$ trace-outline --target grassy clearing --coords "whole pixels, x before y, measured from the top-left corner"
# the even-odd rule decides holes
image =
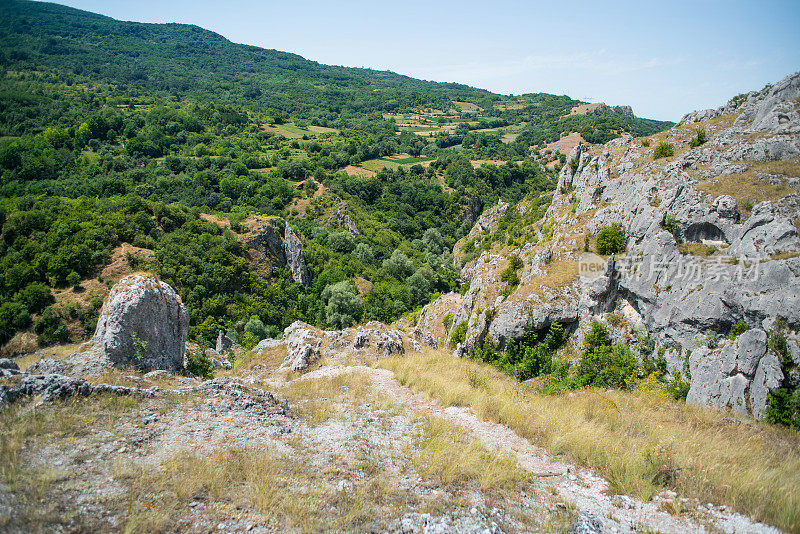
[[[403,157],[394,157],[379,158],[365,161],[360,164],[361,167],[369,171],[377,172],[385,168],[393,170],[396,170],[401,167],[408,167],[415,164],[431,161],[431,158],[423,157],[413,157],[409,156]]]
[[[258,352],[254,350],[247,351],[236,358],[233,364],[233,371],[237,374],[243,371],[251,371],[258,367],[268,370],[275,369],[279,367],[287,357],[287,351],[285,343],[276,347]]]
[[[681,254],[708,257],[718,252],[718,247],[711,245],[707,245],[700,242],[685,242],[678,245],[679,250]]]
[[[722,176],[701,182],[697,184],[698,189],[711,195],[715,198],[722,195],[729,195],[736,199],[740,209],[749,212],[754,204],[763,201],[776,201],[797,191],[784,184],[777,185],[768,183],[757,176],[762,173],[792,177],[800,177],[800,159],[765,162],[748,162],[749,168],[746,172]]]
[[[545,298],[545,290],[553,290],[567,286],[573,283],[578,278],[578,262],[570,260],[556,260],[544,267],[544,274],[521,285],[514,295],[514,298],[518,300],[527,299],[530,295],[535,294]]]
[[[524,489],[532,491],[531,487],[521,489],[520,485],[528,484],[530,479],[524,471],[520,469],[515,459],[509,455],[500,455],[489,452],[477,441],[469,438],[463,430],[446,420],[435,417],[428,417],[425,422],[425,434],[412,463],[413,469],[423,478],[433,478],[439,487],[456,492],[459,488],[478,489],[484,492],[500,492]]]
[[[102,395],[54,402],[31,411],[26,405],[18,404],[9,406],[0,411],[0,478],[16,500],[14,521],[26,531],[36,532],[49,530],[48,525],[63,523],[68,519],[82,524],[86,517],[74,517],[65,511],[60,499],[59,484],[70,483],[70,477],[56,468],[33,466],[27,454],[35,447],[43,445],[59,448],[72,449],[78,439],[90,437],[93,432],[104,430],[113,432],[121,417],[130,412],[139,402],[136,398],[111,395]],[[13,519],[0,515],[0,531]],[[94,528],[83,526],[77,530],[88,531]]]
[[[429,351],[421,355],[381,360],[378,365],[394,371],[402,383],[436,398],[445,405],[471,406],[478,416],[504,424],[556,454],[567,453],[578,462],[595,468],[609,479],[611,491],[647,499],[660,490],[663,479],[669,479],[667,485],[686,496],[727,505],[758,520],[792,531],[800,530],[800,438],[796,432],[751,421],[740,424],[727,420],[727,414],[671,401],[656,393],[588,390],[557,396],[542,396],[490,366],[471,360],[456,360],[443,352]],[[469,377],[483,377],[478,383]]]
[[[374,390],[368,377],[361,373],[341,375],[330,378],[322,378],[310,380],[293,380],[287,387],[280,391],[280,395],[288,400],[294,412],[302,419],[313,426],[332,418],[342,417],[333,402],[347,402],[351,404],[360,404],[368,402],[386,409],[391,407],[390,401],[383,395]]]
[[[53,346],[43,349],[42,353],[31,353],[15,359],[15,361],[21,370],[25,370],[27,367],[36,362],[41,358],[45,358],[64,359],[70,354],[76,351],[80,347],[80,343],[73,343],[71,344],[59,345]]]
[[[131,490],[130,514],[124,530],[131,532],[147,532],[171,530],[179,526],[184,512],[195,499],[210,499],[242,508],[251,508],[260,513],[270,526],[279,530],[296,529],[304,532],[337,531],[356,529],[367,524],[377,515],[394,517],[403,507],[403,493],[389,483],[386,476],[375,476],[347,491],[340,491],[335,483],[343,477],[342,466],[332,465],[322,470],[300,451],[290,456],[282,456],[266,448],[237,449],[225,448],[208,455],[182,453],[169,460],[158,470],[134,470],[126,474]],[[159,502],[157,507],[148,506],[149,502]]]

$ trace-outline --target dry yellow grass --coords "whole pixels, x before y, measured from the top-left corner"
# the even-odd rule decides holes
[[[18,354],[29,354],[34,352],[39,349],[36,333],[28,332],[17,332],[7,343],[0,348],[0,357],[8,358]]]
[[[786,160],[782,161],[756,163],[752,163],[746,172],[719,177],[698,183],[697,188],[715,197],[723,195],[729,195],[736,199],[740,208],[747,212],[751,210],[753,204],[762,201],[776,201],[797,191],[783,184],[779,185],[771,184],[759,178],[757,173],[766,173],[793,177],[800,176],[800,160]]]
[[[61,359],[65,358],[70,354],[76,351],[80,347],[81,343],[73,343],[71,344],[59,345],[46,348],[39,353],[31,353],[16,359],[15,361],[22,371],[24,370],[29,366],[37,361],[41,358],[48,358]]]
[[[672,487],[683,495],[730,506],[740,512],[790,531],[800,531],[800,438],[796,432],[748,420],[742,424],[728,420],[726,413],[670,401],[658,394],[597,390],[580,391],[560,396],[541,396],[490,366],[471,360],[457,360],[442,352],[430,351],[424,354],[383,360],[378,365],[394,371],[402,383],[430,395],[446,405],[471,406],[479,416],[504,424],[557,454],[567,453],[580,463],[592,466],[609,479],[611,491],[648,499],[659,488],[653,478],[665,470],[676,470],[677,478]],[[485,377],[477,387],[468,377],[477,375]]]
[[[552,290],[565,287],[574,282],[578,276],[578,262],[571,260],[556,260],[544,267],[545,274],[521,285],[514,294],[513,298],[517,300],[523,300],[534,294],[544,297],[545,290]]]
[[[287,351],[285,343],[275,347],[258,352],[255,350],[250,350],[236,357],[234,361],[233,368],[234,374],[238,374],[244,371],[254,370],[258,365],[266,369],[274,369],[280,366],[287,356]]]
[[[518,467],[517,460],[508,455],[501,455],[489,452],[477,441],[468,437],[465,431],[447,420],[436,417],[427,417],[425,421],[425,432],[412,463],[413,468],[424,478],[433,478],[439,487],[450,489],[461,487],[480,490],[486,492],[518,491],[522,489],[519,485],[526,484],[531,478]]]

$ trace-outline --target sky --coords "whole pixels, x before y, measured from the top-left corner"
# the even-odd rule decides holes
[[[200,0],[63,0],[59,3],[124,20],[194,24],[216,32],[235,42],[291,52],[321,63],[388,70],[426,80],[458,82],[505,94],[541,92],[567,95],[585,101],[632,106],[636,116],[676,121],[688,111],[717,107],[739,93],[756,90],[800,69],[800,0],[725,1],[715,0],[622,1],[618,2],[474,0],[405,0],[401,2],[306,0],[301,2],[228,0],[211,2]]]

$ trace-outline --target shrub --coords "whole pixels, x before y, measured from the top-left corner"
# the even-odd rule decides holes
[[[765,411],[765,416],[767,421],[774,424],[782,424],[800,430],[800,389],[796,389],[793,393],[789,388],[780,388],[772,392],[768,399],[768,405]]]
[[[574,174],[577,170],[579,165],[579,161],[577,159],[573,158],[572,160],[571,158],[569,164],[572,171]]]
[[[663,218],[661,223],[661,227],[672,234],[676,241],[679,245],[682,241],[680,237],[680,226],[678,221],[674,214],[666,213]]]
[[[321,295],[322,300],[325,302],[325,314],[326,322],[337,329],[347,327],[360,318],[362,311],[362,307],[361,302],[352,284],[349,280],[345,280],[332,285],[326,286]]]
[[[38,343],[43,346],[60,342],[67,342],[69,339],[69,334],[65,326],[60,312],[55,307],[51,306],[45,309],[42,314],[35,323],[34,329],[38,336]]]
[[[669,392],[675,400],[686,400],[690,387],[690,383],[684,379],[679,373],[675,378],[668,383],[668,390]]]
[[[365,243],[359,243],[355,248],[353,254],[357,259],[363,263],[368,265],[374,263],[375,259],[374,252],[371,246]]]
[[[649,147],[651,144],[650,140],[648,139],[643,139],[642,142],[643,147]]]
[[[449,330],[452,325],[453,319],[453,314],[452,313],[445,315],[442,320],[442,323],[446,330]]]
[[[786,338],[782,331],[778,329],[774,329],[769,335],[768,340],[768,347],[782,357],[783,364],[788,366],[791,362],[791,359]]]
[[[656,160],[661,158],[673,156],[674,154],[674,147],[671,143],[662,142],[657,145],[654,149],[653,155],[653,159]]]
[[[707,142],[706,131],[704,128],[698,130],[696,135],[691,139],[689,144],[691,148],[695,148]]]
[[[245,331],[250,334],[255,338],[257,342],[268,337],[266,328],[264,324],[258,316],[252,316],[248,321],[245,326]]]
[[[196,353],[188,353],[187,370],[193,375],[207,379],[213,378],[215,369],[214,365],[208,357],[201,351]]]
[[[468,325],[466,320],[464,320],[454,329],[451,335],[450,340],[450,347],[455,348],[459,343],[463,343],[465,339]]]
[[[727,339],[734,340],[741,334],[748,330],[749,328],[748,324],[745,321],[741,320],[732,325],[732,326]]]
[[[80,287],[81,278],[79,274],[75,271],[71,271],[66,277],[66,281],[68,285],[76,289]]]
[[[19,292],[15,299],[23,303],[31,313],[38,313],[54,301],[49,288],[45,285],[41,283],[32,283]]]
[[[328,234],[328,244],[333,251],[343,253],[349,253],[353,251],[355,247],[353,236],[346,230],[340,230]]]
[[[598,233],[596,240],[596,244],[598,252],[603,255],[607,255],[626,251],[627,239],[621,224],[615,223],[611,225],[603,227]]]
[[[509,267],[514,270],[517,270],[523,266],[523,261],[518,255],[514,254],[512,254],[509,258]]]
[[[575,378],[577,385],[587,387],[613,387],[623,389],[630,389],[639,371],[638,362],[626,345],[612,345],[607,328],[599,322],[593,321],[591,330],[584,340],[584,350]]]
[[[403,253],[398,250],[395,250],[390,257],[383,262],[383,268],[389,275],[394,277],[399,280],[403,280],[414,272],[414,266],[410,259]]]
[[[519,284],[520,280],[515,270],[509,266],[501,273],[500,277],[501,281],[506,282],[510,286],[516,286]]]
[[[134,348],[134,358],[136,362],[136,365],[140,370],[144,370],[144,362],[148,345],[148,341],[141,339],[137,332],[132,332],[132,337]]]
[[[705,346],[711,349],[716,349],[719,345],[719,340],[713,332],[709,332],[700,340],[700,345]]]

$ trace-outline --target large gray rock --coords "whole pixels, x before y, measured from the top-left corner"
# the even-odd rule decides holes
[[[285,225],[284,245],[284,249],[286,256],[286,260],[292,274],[293,280],[304,285],[309,285],[311,282],[311,277],[308,271],[304,258],[301,242],[288,223]]]
[[[183,358],[188,331],[189,318],[188,313],[179,296],[170,286],[151,274],[139,273],[124,277],[113,287],[104,304],[98,320],[97,327],[89,349],[100,353],[103,359],[114,365],[130,365],[146,370],[163,369],[174,373],[183,369]]]
[[[319,358],[322,339],[315,328],[301,321],[296,321],[284,330],[283,340],[286,344],[287,350],[287,356],[284,364],[289,366],[291,371],[301,371],[307,368]]]
[[[268,253],[275,257],[280,266],[286,266],[287,262],[282,239],[279,233],[274,226],[275,222],[271,220],[248,234],[245,238],[245,243],[249,246],[259,251],[264,254]]]
[[[738,336],[735,342],[718,349],[700,347],[694,350],[690,357],[691,385],[687,398],[687,402],[721,408],[729,407],[741,414],[752,413],[755,418],[762,419],[767,405],[767,400],[770,393],[780,387],[783,377],[778,356],[767,348],[767,333],[760,329],[751,329]]]

